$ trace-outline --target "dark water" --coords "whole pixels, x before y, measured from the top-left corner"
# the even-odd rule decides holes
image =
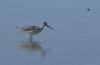
[[[78,0],[33,0],[0,0],[0,65],[99,65],[100,63],[100,19],[99,10],[100,12],[99,4],[99,0],[92,1],[90,0],[82,0],[84,1]],[[46,28],[39,34],[33,37],[33,42],[30,42],[28,39],[27,34],[20,32],[19,32],[16,30],[16,26],[20,26],[37,25],[41,26],[43,22],[43,21],[47,21],[49,25],[55,29],[56,30],[52,30],[48,28]],[[89,12],[88,10],[87,12],[87,8],[90,8]]]

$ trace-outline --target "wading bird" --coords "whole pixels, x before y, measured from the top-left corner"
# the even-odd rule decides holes
[[[43,31],[44,27],[47,27],[54,30],[54,29],[47,24],[47,22],[43,22],[43,26],[42,27],[36,26],[32,26],[20,27],[22,28],[15,27],[19,29],[19,31],[26,32],[29,34],[29,40],[32,41],[33,35],[35,35]]]

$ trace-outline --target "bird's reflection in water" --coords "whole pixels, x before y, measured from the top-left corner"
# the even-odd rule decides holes
[[[39,43],[39,42],[32,41],[30,42],[28,41],[24,42],[26,41],[22,42],[23,43],[19,46],[23,49],[27,49],[25,50],[31,51],[37,53],[43,58],[45,58],[46,53],[43,49]]]

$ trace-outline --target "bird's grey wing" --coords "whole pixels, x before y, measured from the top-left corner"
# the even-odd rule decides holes
[[[22,28],[25,30],[23,31],[28,31],[33,30],[34,31],[40,28],[37,26],[29,26]]]

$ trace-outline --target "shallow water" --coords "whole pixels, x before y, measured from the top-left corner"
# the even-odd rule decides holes
[[[8,0],[10,1],[4,0],[0,0],[0,65],[99,65],[100,63],[100,21],[99,23],[100,19],[99,10],[100,12],[99,4],[99,0],[92,1],[90,0],[82,0],[84,1],[78,0],[33,0]],[[56,30],[52,30],[48,28],[46,28],[39,34],[33,37],[33,42],[30,42],[28,39],[28,35],[25,33],[20,32],[16,30],[16,27],[19,26],[19,27],[24,26],[33,25],[37,25],[41,26],[43,22],[43,21],[47,21],[49,25],[55,29]],[[90,11],[87,11],[87,8],[90,8]]]

